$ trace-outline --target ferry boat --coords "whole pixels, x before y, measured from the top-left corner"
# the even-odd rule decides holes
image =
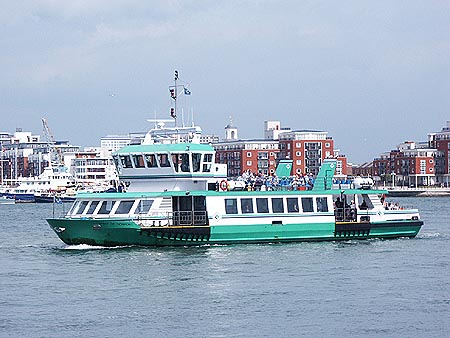
[[[50,226],[63,242],[69,245],[83,244],[105,246],[137,245],[142,246],[182,246],[210,244],[256,243],[310,241],[335,241],[355,239],[415,237],[423,224],[417,209],[386,210],[382,202],[387,191],[371,189],[367,186],[333,189],[333,178],[337,160],[324,160],[311,190],[276,189],[263,191],[231,190],[234,185],[226,177],[226,165],[215,163],[215,152],[212,146],[198,143],[200,127],[165,127],[164,123],[159,123],[148,132],[142,144],[126,146],[112,155],[121,180],[126,186],[127,192],[87,194],[77,194],[77,199],[64,217],[47,219]]]

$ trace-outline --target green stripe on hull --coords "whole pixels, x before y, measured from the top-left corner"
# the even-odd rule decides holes
[[[334,233],[335,225],[333,221],[332,223],[325,223],[287,224],[269,224],[247,225],[233,225],[211,226],[211,234],[210,243],[239,243],[243,242],[247,243],[254,242],[273,242],[318,240],[327,240],[334,239]]]
[[[416,225],[410,224],[412,225],[390,226],[386,227],[378,223],[377,227],[372,227],[369,234],[369,238],[387,238],[410,237],[415,237],[418,233],[422,225]]]

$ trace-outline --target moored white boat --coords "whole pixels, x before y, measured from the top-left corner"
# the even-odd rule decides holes
[[[15,204],[15,200],[11,198],[9,198],[5,196],[1,196],[0,199],[0,205],[11,205]]]

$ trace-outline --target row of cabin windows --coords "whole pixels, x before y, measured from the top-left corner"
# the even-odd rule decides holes
[[[137,204],[135,200],[106,200],[104,201],[79,201],[75,203],[71,209],[68,214],[71,215],[103,215],[116,214],[120,215],[129,214],[130,212],[142,214],[147,214],[149,211],[153,203],[153,200],[140,200]],[[135,208],[132,207],[136,204]]]
[[[122,154],[114,157],[115,165],[124,168],[156,168],[173,167],[176,172],[191,172],[191,162],[192,164],[192,172],[200,172],[200,168],[202,172],[210,172],[213,160],[213,154],[189,153],[174,154],[160,153],[152,153],[148,154]],[[201,169],[201,164],[202,156],[203,154],[203,166]]]
[[[295,197],[281,198],[277,198],[241,198],[239,199],[235,198],[225,199],[225,210],[226,214],[238,214],[238,203],[240,206],[240,210],[242,214],[253,213],[269,213],[269,202],[270,204],[272,213],[285,213],[286,211],[289,213],[298,213],[302,212],[306,213],[315,211],[312,197],[304,197],[300,198],[300,205],[299,202],[299,198]],[[327,197],[316,197],[316,208],[317,212],[328,212],[328,206]]]

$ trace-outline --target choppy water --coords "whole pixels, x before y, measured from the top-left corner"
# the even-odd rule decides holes
[[[409,239],[311,243],[217,246],[181,248],[144,248],[134,247],[107,249],[84,246],[65,246],[44,222],[53,213],[50,205],[28,205],[0,206],[0,337],[116,337],[120,336],[135,337],[336,337],[358,336],[369,337],[450,337],[450,198],[402,198],[401,204],[420,208],[425,224],[417,238]]]

